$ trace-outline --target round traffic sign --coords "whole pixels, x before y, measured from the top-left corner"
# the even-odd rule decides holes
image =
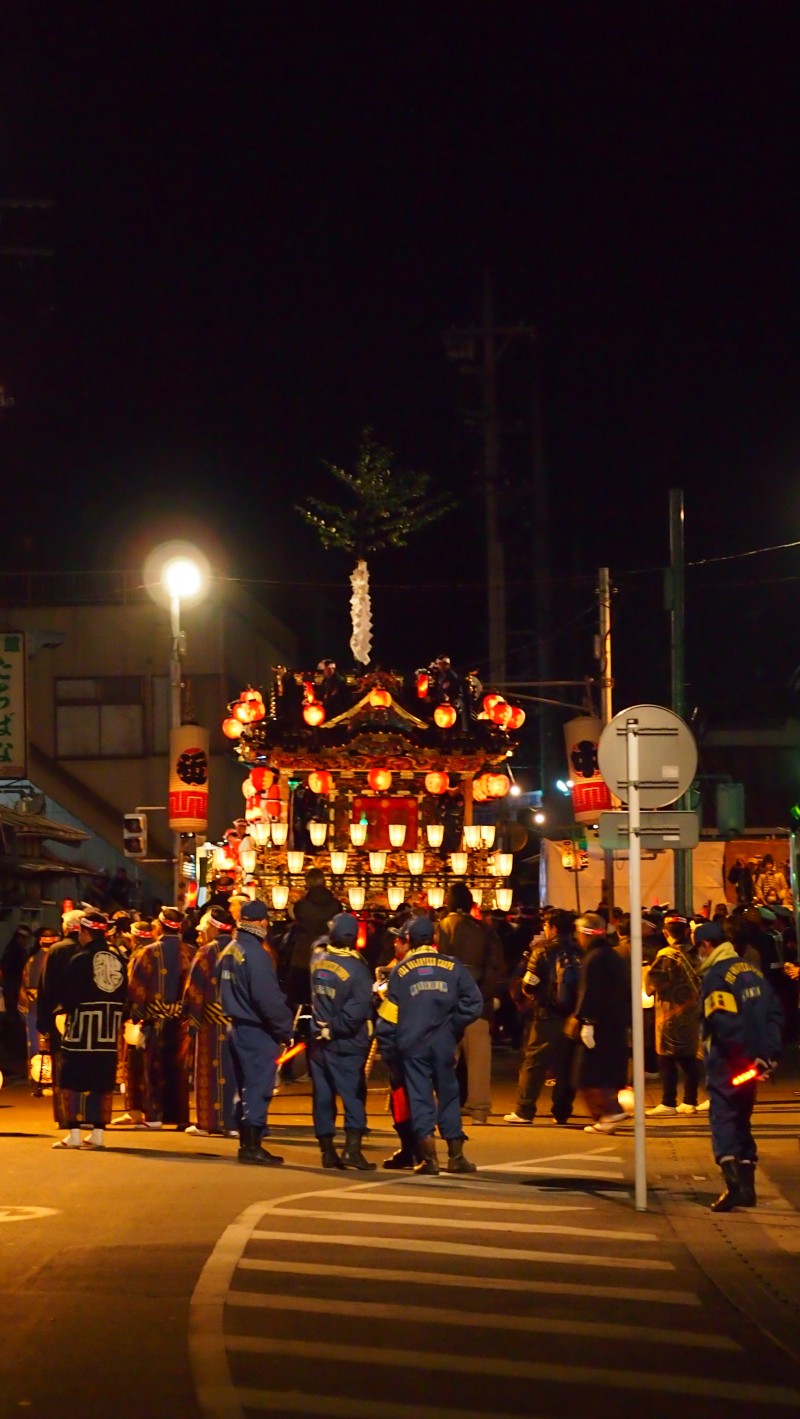
[[[685,793],[693,781],[697,765],[697,747],[691,731],[681,718],[668,708],[647,704],[633,706],[618,713],[603,730],[598,747],[598,763],[605,781],[622,802],[628,804],[628,769],[627,728],[632,721],[636,725],[639,754],[640,805],[642,809],[654,809],[672,804]]]

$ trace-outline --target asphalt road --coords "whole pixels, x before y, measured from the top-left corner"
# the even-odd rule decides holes
[[[235,1161],[236,1142],[119,1131],[104,1154],[54,1152],[49,1100],[33,1100],[24,1085],[0,1093],[0,1145],[5,1152],[0,1201],[0,1415],[52,1415],[54,1408],[77,1419],[234,1419],[258,1413],[386,1419],[466,1419],[472,1416],[653,1416],[727,1414],[778,1415],[800,1407],[800,1363],[770,1337],[797,1333],[799,1228],[793,1204],[797,1173],[797,1103],[790,1087],[773,1093],[757,1116],[763,1146],[762,1201],[756,1213],[713,1220],[704,1208],[717,1187],[704,1118],[670,1121],[650,1131],[651,1209],[638,1215],[632,1206],[632,1136],[604,1138],[542,1122],[521,1130],[501,1126],[499,1114],[511,1105],[510,1081],[499,1080],[491,1126],[472,1130],[467,1150],[481,1170],[467,1179],[321,1172],[309,1122],[307,1090],[298,1085],[274,1101],[272,1147],[284,1153],[287,1165],[274,1171],[242,1168]],[[371,1091],[369,1155],[377,1161],[393,1149],[381,1088]],[[759,1276],[767,1280],[777,1317],[759,1303]]]

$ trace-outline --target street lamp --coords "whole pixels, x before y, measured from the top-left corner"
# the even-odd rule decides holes
[[[206,594],[210,573],[208,561],[200,550],[189,543],[176,541],[163,544],[151,552],[145,565],[145,583],[150,594],[157,603],[169,605],[171,642],[170,653],[170,731],[180,729],[182,722],[182,663],[186,653],[186,640],[180,622],[182,604],[195,604]],[[173,901],[178,905],[181,886],[181,834],[176,830],[173,835]]]

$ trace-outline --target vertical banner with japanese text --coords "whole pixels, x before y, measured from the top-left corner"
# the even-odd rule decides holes
[[[0,779],[27,779],[27,755],[26,646],[24,633],[19,632],[9,633],[0,633]]]
[[[603,722],[592,716],[583,716],[567,722],[564,726],[568,771],[572,786],[571,792],[575,822],[590,823],[595,821],[599,813],[612,807],[611,794],[598,768],[597,750]]]
[[[205,833],[208,826],[209,734],[208,730],[197,726],[184,725],[170,732],[169,827],[174,832]]]

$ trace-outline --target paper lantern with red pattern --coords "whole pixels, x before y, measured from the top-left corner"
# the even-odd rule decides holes
[[[327,771],[312,771],[308,777],[308,787],[314,794],[325,795],[330,794],[333,788],[333,776]]]
[[[456,723],[457,713],[453,706],[449,704],[443,704],[436,707],[434,711],[434,719],[437,726],[443,729],[449,729]]]
[[[439,795],[444,793],[447,789],[449,785],[449,779],[447,773],[439,771],[432,771],[427,774],[424,781],[426,791],[433,795]]]
[[[326,717],[326,712],[322,704],[315,702],[304,705],[303,710],[303,717],[306,723],[312,727],[316,727],[322,724]]]
[[[388,769],[376,768],[369,771],[367,778],[369,786],[374,792],[386,792],[391,787],[392,781],[392,774]]]
[[[230,739],[235,739],[240,737],[242,733],[242,724],[237,718],[229,717],[222,721],[222,731],[224,735]]]
[[[512,708],[510,719],[509,718],[507,727],[511,730],[517,730],[521,728],[525,721],[526,717],[525,711],[519,705]]]

